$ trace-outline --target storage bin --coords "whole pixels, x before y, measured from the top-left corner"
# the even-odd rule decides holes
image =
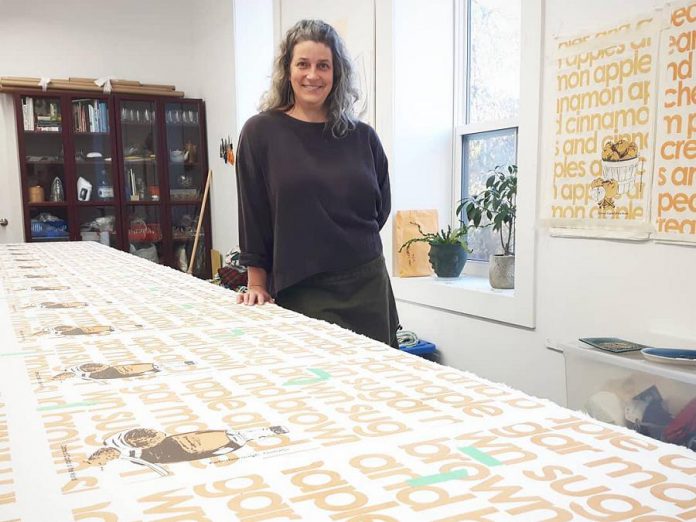
[[[614,424],[623,425],[655,438],[663,439],[663,430],[671,424],[667,420],[667,413],[672,419],[684,411],[687,405],[696,399],[696,367],[687,365],[664,364],[646,360],[640,352],[611,353],[594,348],[579,341],[561,343],[565,359],[567,408],[585,412],[600,420]],[[680,443],[696,449],[696,411],[693,421],[695,439],[690,442],[686,440]]]

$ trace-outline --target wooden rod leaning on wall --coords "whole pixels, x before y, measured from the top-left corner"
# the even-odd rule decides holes
[[[192,274],[194,264],[197,251],[201,228],[203,222],[212,175],[212,170],[209,168],[207,176],[206,183],[197,225],[192,253],[187,271],[188,274]]]

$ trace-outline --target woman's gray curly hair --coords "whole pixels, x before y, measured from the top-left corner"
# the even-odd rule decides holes
[[[350,57],[341,38],[332,26],[320,20],[301,20],[289,29],[279,48],[279,53],[274,61],[271,88],[264,94],[259,108],[263,111],[278,110],[286,111],[294,105],[295,101],[290,81],[290,66],[295,45],[305,41],[312,41],[324,44],[331,49],[333,62],[333,84],[332,89],[326,100],[328,120],[326,126],[334,137],[342,137],[355,128],[356,124],[353,107],[359,96],[358,92],[354,85],[354,71]]]

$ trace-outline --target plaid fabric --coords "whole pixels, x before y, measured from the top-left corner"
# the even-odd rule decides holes
[[[248,279],[246,270],[240,267],[227,266],[218,269],[218,274],[220,278],[222,286],[229,289],[234,290],[242,286],[246,286]]]

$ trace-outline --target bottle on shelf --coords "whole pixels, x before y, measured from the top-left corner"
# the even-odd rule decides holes
[[[107,173],[105,169],[101,169],[101,170],[97,177],[97,199],[104,200],[114,199],[114,191],[113,187],[109,181]]]
[[[60,178],[56,176],[52,182],[51,189],[50,200],[56,202],[61,202],[65,200],[64,188]]]

